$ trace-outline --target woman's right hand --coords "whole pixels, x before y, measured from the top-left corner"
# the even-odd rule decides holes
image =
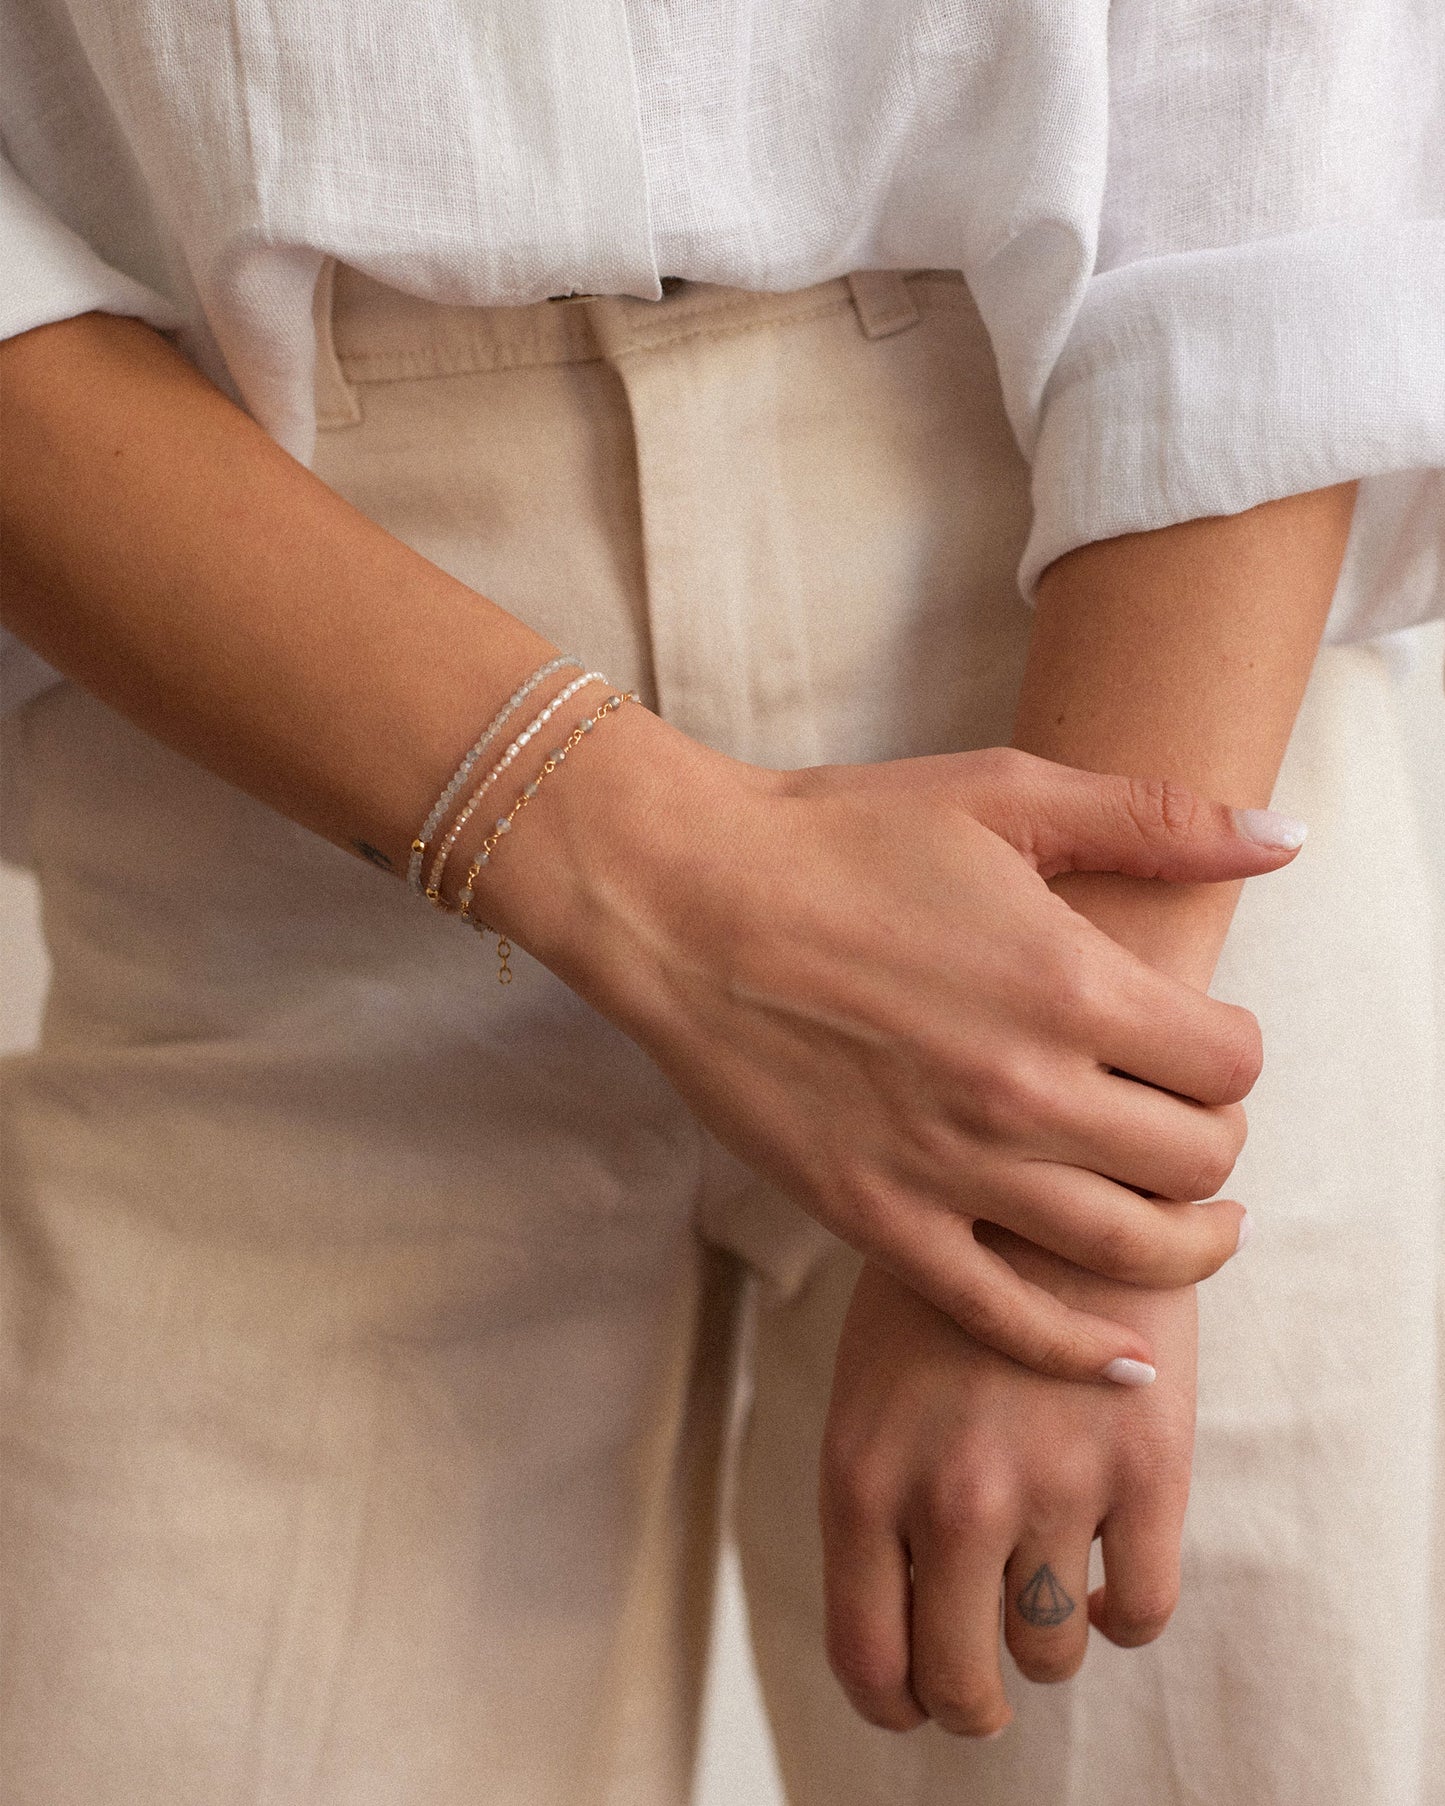
[[[626,708],[541,795],[491,871],[484,911],[648,1049],[707,1127],[839,1236],[932,1301],[974,1337],[1044,1374],[1079,1379],[1151,1377],[1110,1363],[1151,1360],[1140,1334],[1071,1308],[1023,1278],[972,1234],[975,1219],[999,1225],[1089,1271],[1156,1289],[1203,1280],[1237,1251],[1244,1213],[1236,1202],[1195,1203],[1224,1184],[1245,1138],[1241,1101],[1261,1067],[1255,1019],[1145,965],[1052,895],[1045,880],[1073,869],[1188,881],[1234,880],[1282,867],[1299,841],[1279,818],[1208,804],[1177,788],[1095,776],[1004,749],[791,773],[767,772],[708,751],[640,708]]]

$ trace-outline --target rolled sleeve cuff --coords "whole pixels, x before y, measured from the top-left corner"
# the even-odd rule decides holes
[[[1409,221],[1323,229],[1235,248],[1172,255],[1096,275],[1046,390],[1034,460],[1035,519],[1019,576],[1029,598],[1048,564],[1085,543],[1199,518],[1237,513],[1264,502],[1354,479],[1445,469],[1445,221]],[[1434,564],[1445,570],[1444,518]],[[1440,613],[1445,597],[1437,595],[1428,612]],[[1347,626],[1330,637],[1360,637]]]
[[[45,324],[96,310],[140,318],[160,330],[176,330],[183,322],[174,306],[154,290],[104,262],[84,240],[62,222],[4,160],[0,158],[0,242],[6,246],[5,273],[0,278],[0,340]]]

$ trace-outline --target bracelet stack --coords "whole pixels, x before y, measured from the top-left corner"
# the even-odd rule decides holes
[[[560,669],[568,667],[582,668],[582,661],[571,655],[564,654],[550,661],[535,672],[517,689],[487,725],[478,740],[467,753],[433,807],[418,834],[411,844],[407,875],[410,886],[419,893],[422,889],[422,865],[432,837],[461,787],[480,757],[518,707],[548,677]]]
[[[570,682],[512,741],[457,816],[438,846],[424,894],[434,903],[440,901],[440,885],[446,861],[456,840],[487,791],[539,731],[577,692],[590,683],[607,681],[601,672],[592,671]]]
[[[411,843],[407,874],[409,884],[445,913],[457,913],[481,934],[492,931],[471,913],[476,879],[519,814],[537,793],[542,782],[556,771],[587,735],[628,701],[638,701],[634,692],[614,692],[573,728],[564,743],[548,754],[536,776],[520,790],[507,813],[497,818],[467,870],[456,907],[446,901],[440,891],[447,860],[465,826],[488,793],[550,719],[587,685],[607,681],[600,672],[586,671],[570,681],[517,733],[443,832],[444,823],[476,766],[521,705],[551,676],[568,667],[582,670],[582,660],[563,654],[540,667],[507,700],[463,758]],[[498,934],[499,983],[511,983],[510,942]],[[432,862],[423,880],[424,865],[430,853]]]

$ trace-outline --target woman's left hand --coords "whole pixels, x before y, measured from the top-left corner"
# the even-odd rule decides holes
[[[1002,1681],[999,1627],[1020,1670],[1036,1682],[1068,1679],[1084,1660],[1090,1622],[1115,1643],[1135,1647],[1159,1636],[1177,1603],[1181,1534],[1190,1481],[1195,1401],[1196,1303],[1193,1289],[1155,1293],[1100,1280],[999,1231],[989,1237],[1019,1271],[1080,1307],[1129,1323],[1149,1337],[1158,1354],[1159,1379],[1140,1391],[1046,1379],[982,1345],[884,1271],[867,1265],[858,1280],[839,1346],[823,1459],[821,1501],[830,1663],[856,1709],[873,1724],[903,1731],[931,1718],[950,1731],[981,1738],[1001,1731],[1013,1716]],[[1090,1597],[1087,1568],[1093,1537],[1101,1534],[1107,1583]]]

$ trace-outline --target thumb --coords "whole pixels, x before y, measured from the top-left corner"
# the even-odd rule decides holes
[[[1307,835],[1305,823],[1266,809],[1238,809],[1203,799],[1185,786],[1167,780],[1129,778],[1088,772],[1021,754],[984,796],[969,797],[974,816],[1009,842],[1047,879],[1068,872],[1103,872],[1179,882],[1213,882],[1245,878],[1279,869],[1294,857]]]

